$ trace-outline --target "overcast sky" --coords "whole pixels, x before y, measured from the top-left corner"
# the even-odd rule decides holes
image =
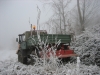
[[[49,16],[50,18],[50,13],[51,14],[49,10],[50,10],[50,9],[49,5],[47,10],[47,7],[44,8],[43,2],[36,0],[0,0],[0,46],[4,46],[6,48],[7,46],[7,48],[11,45],[12,39],[16,38],[18,35],[19,34],[20,34],[28,30],[30,30],[29,19],[30,16],[30,23],[34,24],[35,26],[37,23],[37,4],[38,6],[41,10],[41,17],[42,19],[40,21],[41,23],[46,21]],[[46,15],[44,14],[49,14],[49,15],[44,16]]]

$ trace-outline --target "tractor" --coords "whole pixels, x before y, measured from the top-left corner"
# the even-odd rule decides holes
[[[32,59],[31,55],[35,55],[39,58],[44,58],[43,55],[44,55],[42,51],[44,50],[44,44],[40,45],[41,42],[45,42],[46,47],[48,51],[46,53],[47,56],[46,56],[48,60],[50,58],[50,54],[54,55],[52,54],[54,54],[53,49],[55,50],[55,57],[57,57],[63,61],[64,58],[64,61],[67,60],[69,61],[70,57],[75,56],[76,56],[78,55],[74,53],[74,51],[69,48],[71,40],[71,35],[61,34],[47,34],[47,31],[45,30],[34,30],[32,31],[26,31],[25,33],[17,35],[20,37],[18,38],[16,38],[17,43],[18,41],[19,47],[17,51],[18,57],[18,61],[24,64],[32,64],[36,61],[33,59]],[[60,41],[58,45],[57,42],[57,41]],[[38,34],[40,35],[37,35]],[[51,48],[52,47],[54,48]],[[52,50],[49,50],[50,49]]]

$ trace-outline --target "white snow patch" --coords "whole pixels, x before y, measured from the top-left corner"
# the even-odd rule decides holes
[[[13,59],[17,58],[16,50],[0,50],[0,61],[3,61],[8,60],[13,58]]]

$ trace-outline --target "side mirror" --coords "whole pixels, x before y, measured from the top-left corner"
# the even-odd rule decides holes
[[[18,38],[16,38],[16,42],[18,42]]]

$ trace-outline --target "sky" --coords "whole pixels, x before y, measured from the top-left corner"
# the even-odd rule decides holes
[[[15,43],[17,36],[18,38],[18,34],[24,33],[25,31],[29,31],[30,29],[30,25],[31,24],[36,25],[37,25],[37,16],[38,14],[37,9],[37,5],[41,11],[40,23],[44,23],[45,22],[50,18],[52,14],[52,10],[50,5],[47,5],[47,3],[48,3],[52,0],[43,0],[45,1],[41,0],[0,0],[0,47],[3,48],[1,47],[5,48],[9,48],[13,43],[12,44],[13,40]],[[30,17],[30,23],[29,25],[29,19]],[[43,29],[42,25],[41,26]]]
[[[44,3],[40,1],[36,0],[0,0],[0,44],[1,48],[2,46],[6,48],[6,47],[8,48],[11,44],[13,38],[13,42],[15,38],[15,41],[18,36],[18,34],[20,34],[26,31],[29,31],[30,29],[29,18],[30,16],[30,23],[34,25],[38,24],[37,23],[37,5],[40,8],[41,12],[41,16],[42,20],[41,18],[40,23],[44,22],[48,19],[47,18],[49,18],[51,14],[48,12],[50,8],[48,5],[48,9],[43,5]],[[50,14],[48,15],[45,16],[45,14]],[[44,18],[42,17],[44,17],[46,18]]]

